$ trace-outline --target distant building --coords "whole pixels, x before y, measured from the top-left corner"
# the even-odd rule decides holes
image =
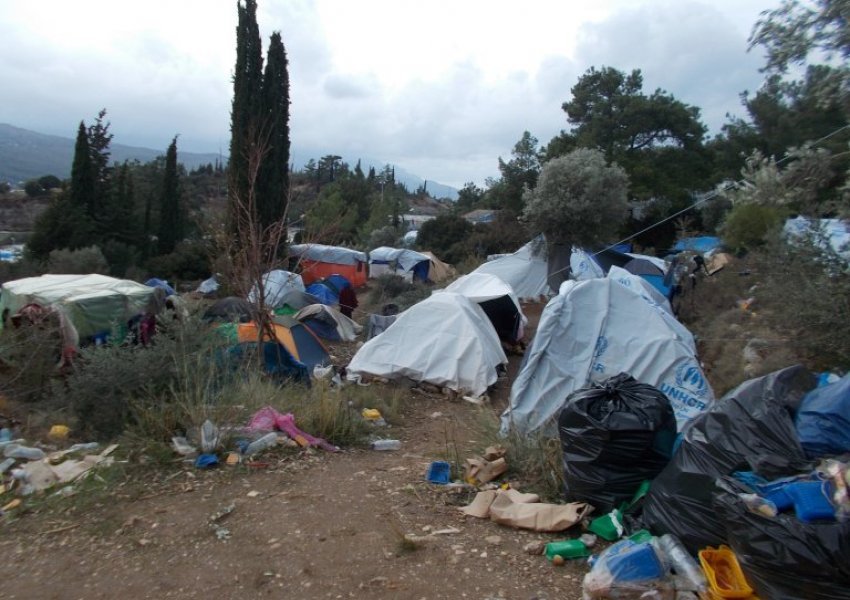
[[[490,223],[494,222],[498,216],[499,210],[485,209],[477,209],[463,215],[464,219],[473,224]]]

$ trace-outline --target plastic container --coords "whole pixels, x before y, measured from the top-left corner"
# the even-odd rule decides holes
[[[247,456],[252,456],[277,445],[278,435],[276,432],[271,432],[248,444],[243,450],[243,454]]]
[[[703,594],[708,591],[708,584],[705,576],[700,566],[697,562],[688,552],[681,543],[679,539],[674,536],[666,533],[659,538],[659,546],[666,556],[673,571],[688,583],[689,590]]]
[[[401,447],[401,443],[399,440],[387,439],[382,440],[377,440],[371,443],[371,450],[382,451],[390,451],[399,450]]]
[[[100,445],[96,442],[91,442],[87,443],[80,443],[72,445],[69,449],[69,452],[73,452],[94,451],[98,449]]]
[[[427,477],[427,481],[437,484],[442,484],[444,485],[450,483],[451,479],[451,467],[449,463],[444,461],[433,461],[429,467]]]
[[[629,540],[623,540],[621,549],[607,557],[608,568],[615,582],[627,582],[656,580],[664,577],[666,570],[651,542],[634,543]]]
[[[654,537],[649,531],[645,529],[640,530],[636,531],[631,535],[627,539],[637,543],[646,542],[650,541]]]
[[[747,582],[734,553],[729,547],[723,545],[718,548],[707,547],[699,552],[699,560],[711,591],[716,596],[722,598],[749,598],[754,592]]]
[[[40,460],[44,458],[45,454],[41,449],[15,444],[6,445],[4,452],[5,457],[10,458],[32,460]]]
[[[565,559],[571,559],[588,557],[591,553],[587,546],[579,539],[572,540],[559,541],[547,543],[545,547],[545,555],[550,562],[555,556],[559,556]]]
[[[804,523],[822,520],[835,521],[835,509],[829,499],[832,495],[830,483],[826,481],[804,481],[790,484],[784,489],[792,500],[797,518]]]
[[[220,434],[218,429],[208,418],[201,426],[200,434],[202,451],[205,453],[210,453],[214,452],[220,441]]]
[[[750,512],[766,517],[775,517],[778,513],[778,508],[773,502],[756,494],[748,494],[742,493],[737,495],[745,504]]]

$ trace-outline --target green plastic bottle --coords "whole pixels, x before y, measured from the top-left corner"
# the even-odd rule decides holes
[[[586,557],[590,555],[591,553],[587,546],[580,540],[575,539],[571,540],[559,541],[547,543],[545,547],[545,554],[548,560],[552,560],[556,556],[560,556],[565,559],[572,559]]]

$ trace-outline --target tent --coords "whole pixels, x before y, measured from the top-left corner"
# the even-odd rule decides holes
[[[232,322],[233,321],[247,321],[253,319],[253,314],[256,310],[256,307],[244,299],[234,296],[221,299],[216,302],[205,311],[203,317],[204,321],[212,321],[219,320]]]
[[[283,380],[292,380],[308,384],[310,383],[310,374],[305,365],[296,360],[282,344],[274,341],[264,341],[261,346],[261,355],[263,367],[266,373],[273,378]],[[239,343],[230,348],[228,352],[228,358],[239,363],[253,358],[258,354],[257,350],[258,346],[257,341]]]
[[[297,360],[305,365],[311,372],[314,366],[331,364],[328,352],[313,332],[301,323],[289,317],[283,316],[275,316],[272,325],[275,331],[275,339]],[[237,338],[239,343],[258,341],[258,328],[256,322],[240,323],[237,327]]]
[[[712,236],[700,236],[694,237],[683,238],[677,241],[672,248],[672,252],[676,253],[686,251],[692,251],[702,254],[710,253],[721,246],[721,242],[720,238]]]
[[[397,275],[408,281],[416,280],[423,281],[429,281],[430,257],[410,249],[398,249],[385,246],[381,246],[369,252],[369,278],[375,278],[388,273]]]
[[[294,315],[295,319],[303,324],[319,337],[333,341],[353,341],[358,334],[362,332],[363,327],[344,315],[334,308],[320,304],[314,304],[303,308]]]
[[[281,303],[279,308],[289,308],[293,314],[304,307],[315,304],[320,304],[321,300],[315,296],[305,291],[291,290],[284,295],[281,299]]]
[[[163,289],[167,297],[168,296],[177,294],[173,287],[169,285],[167,281],[157,278],[149,278],[145,283],[146,286]]]
[[[284,270],[273,270],[263,275],[264,303],[268,308],[277,308],[283,305],[283,299],[286,294],[291,291],[305,291],[304,284],[300,275]],[[259,292],[256,285],[249,292],[248,298],[249,302],[256,304],[258,303]]]
[[[655,257],[631,253],[627,254],[608,248],[589,255],[582,249],[574,248],[570,260],[571,269],[573,278],[580,281],[592,278],[602,277],[614,266],[622,268],[629,272],[639,276],[651,283],[664,297],[670,298],[672,294],[672,278],[667,276],[667,265],[663,260]]]
[[[299,258],[301,273],[305,286],[328,275],[338,274],[344,276],[355,288],[366,284],[368,270],[367,257],[365,253],[341,247],[316,244],[297,244],[289,247],[289,256]]]
[[[79,340],[112,330],[116,325],[123,326],[133,317],[149,311],[149,305],[156,297],[157,289],[129,280],[122,280],[96,274],[83,275],[42,275],[3,283],[0,295],[0,314],[13,316],[27,305],[34,304],[57,312],[63,322],[67,345],[76,346]],[[5,319],[0,319],[0,328],[2,328]]]
[[[657,387],[670,399],[680,430],[689,419],[707,409],[713,401],[713,393],[696,358],[691,336],[683,337],[683,327],[672,327],[670,317],[664,310],[652,305],[637,291],[623,285],[613,277],[578,282],[568,281],[563,284],[558,295],[551,299],[542,313],[535,338],[526,353],[525,362],[512,387],[509,406],[502,416],[502,429],[505,433],[512,427],[524,433],[548,426],[569,395],[591,382],[599,382],[625,371],[639,381]]]
[[[205,294],[205,295],[214,293],[218,290],[220,286],[215,276],[213,276],[201,282],[196,290],[197,293]]]
[[[429,279],[435,283],[439,283],[456,275],[456,270],[450,265],[442,261],[431,252],[427,251],[423,251],[422,254],[428,257],[430,261],[429,274]]]
[[[316,298],[319,303],[329,306],[339,305],[339,293],[336,289],[335,286],[329,285],[322,281],[317,281],[307,286],[306,293]]]
[[[497,379],[497,366],[508,363],[495,330],[481,307],[462,295],[449,292],[438,292],[399,315],[396,321],[384,332],[366,342],[354,356],[348,367],[349,376],[371,375],[389,378],[407,377],[418,382],[422,381],[477,395],[483,394]]]
[[[511,286],[516,296],[522,299],[537,300],[542,296],[551,296],[551,291],[547,282],[547,263],[545,251],[545,240],[538,238],[527,243],[514,253],[485,263],[475,269],[472,273],[482,273],[496,276]]]
[[[473,272],[458,279],[445,288],[445,291],[460,294],[479,304],[492,323],[500,339],[512,342],[520,340],[523,336],[523,328],[527,320],[522,312],[519,302],[511,287],[495,275]]]

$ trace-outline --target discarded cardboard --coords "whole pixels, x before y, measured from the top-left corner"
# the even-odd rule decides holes
[[[507,490],[491,490],[479,492],[471,504],[460,509],[465,514],[480,518],[488,518],[502,525],[542,532],[553,532],[562,531],[571,527],[582,520],[593,508],[587,504],[576,502],[563,505],[541,503],[538,496],[534,494],[524,494],[512,489]]]

